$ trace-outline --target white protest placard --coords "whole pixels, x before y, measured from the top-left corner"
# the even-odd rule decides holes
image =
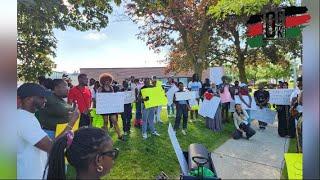
[[[115,93],[97,93],[96,96],[96,113],[99,114],[100,114],[119,113],[124,112],[124,103],[125,93],[123,92],[119,92]]]
[[[250,109],[242,100],[241,102],[240,96],[236,95],[235,98],[235,99],[234,103],[237,104],[241,104],[242,108],[242,109],[255,110],[258,108],[255,101],[254,97],[251,97],[251,105]],[[242,96],[242,98],[249,106],[250,101],[249,96]]]
[[[208,117],[212,119],[213,119],[219,106],[220,102],[220,98],[218,97],[214,97],[209,100],[205,99],[204,99],[200,107],[199,114],[204,117]]]
[[[168,130],[169,137],[175,152],[181,169],[183,175],[187,175],[188,173],[188,165],[186,160],[184,156],[180,146],[173,129],[171,123],[169,123]]]
[[[198,105],[198,103],[196,99],[192,99],[188,100],[188,102],[190,106],[190,107]]]
[[[125,98],[124,99],[124,104],[129,104],[134,102],[135,100],[135,92],[133,91],[124,91]]]
[[[290,105],[290,97],[294,90],[295,89],[270,89],[268,90],[270,95],[269,103],[279,105]]]
[[[269,124],[273,124],[274,121],[276,116],[276,111],[273,111],[268,108],[259,109],[259,108],[256,110],[251,110],[250,113],[251,119],[255,119]]]
[[[221,79],[224,74],[224,68],[222,67],[213,67],[211,68],[210,69],[210,75],[209,77],[211,82],[213,82],[217,85],[222,84],[222,80]]]
[[[171,87],[166,93],[168,101],[168,105],[170,106],[173,102],[173,100],[174,94],[178,91],[179,91],[178,87],[176,85],[172,85]]]
[[[229,112],[235,112],[235,102],[233,99],[230,103],[229,110]]]
[[[196,99],[196,92],[194,91],[186,91],[184,92],[177,92],[175,93],[176,101],[186,100],[195,99]]]

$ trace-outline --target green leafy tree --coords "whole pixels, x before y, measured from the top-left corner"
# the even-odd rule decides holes
[[[18,0],[18,15],[17,19],[18,32],[17,47],[18,79],[25,81],[35,81],[39,75],[51,74],[53,63],[52,58],[56,57],[55,50],[57,46],[57,41],[52,30],[57,29],[65,31],[69,26],[81,31],[94,30],[99,30],[106,27],[108,23],[108,15],[113,11],[109,0]],[[114,2],[119,5],[121,1],[115,0]]]
[[[237,67],[239,73],[239,77],[242,82],[247,82],[246,66],[251,65],[258,64],[262,61],[266,61],[274,63],[274,64],[279,63],[284,60],[286,55],[290,55],[291,58],[299,57],[301,53],[301,39],[291,39],[283,41],[278,40],[270,43],[268,45],[258,48],[250,48],[246,42],[246,23],[250,16],[254,14],[261,13],[263,9],[265,11],[270,10],[282,4],[289,4],[293,2],[280,0],[272,1],[267,0],[257,1],[251,1],[241,0],[237,1],[225,0],[221,0],[216,5],[209,7],[209,13],[217,20],[216,27],[216,36],[219,40],[214,42],[217,48],[211,51],[212,56],[220,55],[213,61],[219,61],[228,62]],[[219,46],[216,42],[220,42]]]
[[[148,0],[134,0],[127,5],[128,14],[133,18],[134,22],[139,22],[140,26],[140,32],[137,37],[144,40],[149,47],[157,52],[159,52],[162,47],[171,47],[171,52],[168,58],[169,63],[167,71],[174,69],[174,71],[185,70],[192,70],[200,75],[201,79],[202,71],[207,67],[208,61],[208,53],[213,30],[215,22],[211,16],[207,15],[208,9],[210,6],[216,4],[218,0],[203,0],[199,1],[189,0],[167,0],[163,1],[157,0],[152,1]]]

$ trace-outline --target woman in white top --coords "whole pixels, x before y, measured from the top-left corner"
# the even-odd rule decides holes
[[[239,139],[242,137],[243,133],[246,133],[246,138],[248,139],[251,137],[255,134],[255,130],[253,130],[250,126],[249,122],[248,121],[249,117],[246,111],[242,109],[241,104],[236,104],[235,107],[235,111],[233,115],[234,122],[235,128],[236,126],[236,131],[234,132],[233,137],[235,139]]]

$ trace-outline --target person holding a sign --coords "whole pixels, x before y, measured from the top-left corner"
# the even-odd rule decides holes
[[[206,117],[206,124],[207,128],[208,128],[214,131],[215,132],[221,131],[222,129],[222,120],[221,109],[221,105],[219,102],[219,105],[216,111],[214,118],[212,120],[210,117]],[[204,94],[204,98],[208,100],[212,99],[214,96],[219,97],[220,97],[219,92],[217,89],[216,85],[217,84],[213,83],[211,84],[211,88],[207,90]]]
[[[193,74],[192,79],[193,80],[188,83],[188,89],[191,91],[195,91],[196,93],[196,99],[198,104],[199,104],[201,88],[202,88],[202,84],[199,79],[199,75],[197,74]],[[192,122],[191,118],[192,119],[194,120],[198,119],[198,110],[191,110],[190,113],[191,117],[190,122]],[[195,113],[195,118],[194,116]]]
[[[113,87],[111,86],[112,80],[113,79],[111,75],[107,73],[103,73],[105,74],[101,74],[99,79],[101,86],[98,90],[99,93],[113,93],[114,91]],[[118,123],[117,114],[115,113],[111,113],[109,114],[103,114],[102,113],[105,124],[105,126],[103,127],[107,132],[108,130],[108,118],[110,115],[110,118],[113,124],[113,126],[118,136],[119,141],[120,140],[124,140],[124,136],[121,135],[120,129]]]
[[[251,120],[250,113],[250,109],[252,106],[252,98],[249,92],[248,85],[244,83],[242,83],[240,84],[239,97],[242,103],[246,105],[247,108],[246,111],[249,116],[249,123]],[[247,103],[244,98],[246,96],[247,96],[249,100]]]
[[[149,99],[149,97],[148,96],[144,98],[142,96],[141,90],[140,93],[139,98],[141,99],[142,103],[142,117],[143,121],[142,128],[142,135],[143,139],[147,139],[148,138],[147,134],[147,130],[148,126],[152,133],[152,134],[156,136],[160,136],[156,130],[154,126],[154,118],[157,107],[152,107],[146,108],[144,102],[148,101]],[[154,87],[151,82],[151,80],[150,78],[146,78],[144,82],[144,86],[140,89],[142,90],[146,88],[152,88]]]
[[[234,124],[236,128],[236,130],[233,134],[233,138],[236,139],[240,139],[243,135],[243,133],[246,133],[246,139],[248,139],[254,135],[256,133],[255,130],[250,127],[250,123],[248,121],[249,116],[248,116],[247,112],[242,109],[241,104],[236,104],[235,107],[235,111],[233,115],[234,120]]]
[[[268,91],[264,90],[264,86],[263,83],[260,83],[258,88],[259,88],[258,90],[254,92],[254,95],[255,101],[258,107],[261,109],[265,108],[269,108],[269,102],[268,104],[270,96],[270,95]],[[267,124],[266,122],[258,121],[259,123],[259,128],[262,129],[266,129]]]
[[[183,116],[183,125],[182,134],[185,135],[186,135],[187,126],[188,116],[188,112],[191,108],[187,100],[184,100],[176,101],[176,98],[174,94],[174,102],[176,105],[177,112],[175,122],[174,129],[176,132],[179,128],[181,119],[181,116]],[[178,85],[179,91],[177,92],[184,92],[184,84],[181,82],[179,82]]]
[[[276,107],[278,118],[278,132],[279,136],[283,137],[288,136],[294,137],[295,134],[295,130],[294,125],[295,127],[294,121],[290,121],[290,105],[275,105]],[[286,82],[282,82],[282,85],[280,89],[288,89],[288,83]]]
[[[68,94],[68,87],[66,82],[62,79],[54,79],[53,82],[53,90],[51,95],[46,98],[47,100],[46,104],[44,108],[38,110],[35,114],[41,125],[43,130],[47,133],[50,138],[53,139],[55,138],[55,133],[57,124],[61,124],[68,123],[70,119],[69,114],[69,113],[73,111],[73,107],[63,100],[63,98],[66,98]]]
[[[168,90],[174,86],[176,86],[176,83],[175,85],[173,77],[169,77],[165,87],[165,92],[169,91]],[[172,117],[175,113],[174,103],[170,104],[172,105],[167,105],[167,109],[168,117]]]
[[[132,104],[130,103],[126,104],[124,104],[124,111],[121,115],[121,116],[123,123],[123,127],[124,135],[126,135],[130,133],[131,122],[132,116]],[[123,88],[120,90],[123,92],[128,91],[132,91],[129,88],[129,83],[127,81],[123,81]]]

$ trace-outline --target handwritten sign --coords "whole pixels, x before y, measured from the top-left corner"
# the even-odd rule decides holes
[[[115,93],[97,93],[96,96],[96,110],[97,114],[103,114],[116,113],[120,113],[124,111],[124,103],[125,93],[123,92],[119,92]]]
[[[124,101],[125,104],[129,104],[134,102],[135,100],[135,95],[134,91],[124,91],[125,96]]]
[[[218,97],[214,97],[209,100],[205,99],[204,99],[200,107],[199,114],[204,117],[208,117],[212,119],[214,119],[214,117],[219,106],[220,102],[220,98]]]
[[[176,154],[181,170],[183,175],[187,175],[188,173],[188,165],[186,160],[184,156],[180,146],[173,129],[171,123],[169,123],[168,130],[169,137],[172,145]]]
[[[251,110],[250,113],[252,119],[255,119],[269,124],[273,124],[274,121],[276,116],[276,111],[273,111],[268,108],[259,109],[259,108],[256,110]]]
[[[172,85],[171,88],[170,87],[166,94],[167,95],[168,103],[169,107],[173,102],[173,98],[175,93],[179,90],[177,86],[176,85]]]
[[[268,90],[270,95],[269,103],[279,105],[290,105],[290,97],[294,90],[295,89],[270,89]]]
[[[288,175],[288,179],[302,179],[303,175],[303,154],[301,153],[285,153],[285,160],[287,168]]]
[[[217,85],[222,84],[222,80],[221,79],[224,74],[224,68],[222,67],[213,67],[211,68],[210,69],[210,75],[209,77],[211,82],[213,82]]]
[[[186,100],[195,99],[196,99],[196,92],[194,91],[187,91],[185,92],[177,92],[175,93],[176,101]]]
[[[160,106],[166,106],[168,102],[167,98],[164,91],[161,87],[154,87],[150,88],[145,88],[141,90],[142,96],[144,98],[149,97],[149,100],[144,102],[145,107],[148,108]]]

